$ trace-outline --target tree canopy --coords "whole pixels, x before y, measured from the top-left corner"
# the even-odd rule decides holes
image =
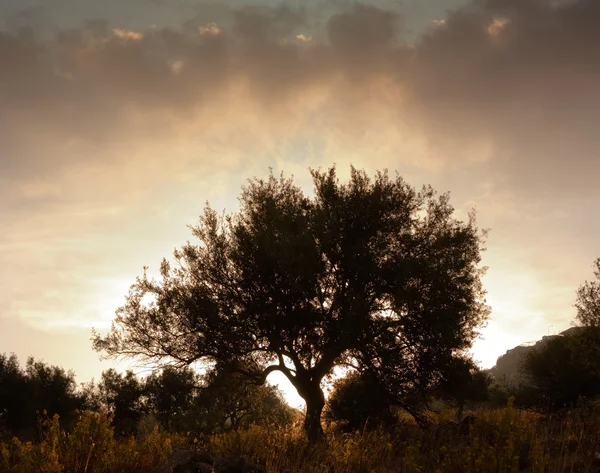
[[[466,403],[470,402],[482,402],[487,401],[489,396],[488,389],[492,381],[488,374],[478,368],[476,364],[468,357],[454,357],[443,372],[438,384],[433,391],[433,394],[441,399],[454,405],[457,409],[457,418],[460,422]]]
[[[332,391],[329,395],[325,412],[325,419],[329,422],[334,422],[343,431],[348,432],[391,427],[398,422],[394,412],[394,406],[378,379],[373,376],[368,372],[359,372],[355,371],[335,380]]]
[[[84,405],[84,396],[78,392],[73,372],[68,372],[57,366],[52,366],[31,357],[27,360],[25,367],[21,367],[15,354],[8,356],[0,353],[0,437],[4,433],[21,436],[28,439],[34,438],[38,432],[38,418],[43,415],[52,416],[57,413],[68,427],[75,419],[75,411]]]
[[[221,215],[207,205],[198,225],[191,228],[196,243],[189,242],[174,253],[174,264],[162,260],[160,281],[141,276],[132,286],[124,306],[118,309],[111,330],[105,338],[95,334],[94,347],[110,356],[133,356],[153,362],[187,365],[198,361],[236,369],[261,384],[275,370],[283,373],[307,403],[305,430],[312,441],[322,434],[320,418],[325,401],[320,382],[338,365],[350,365],[367,370],[387,381],[399,399],[407,392],[430,387],[450,360],[466,351],[489,313],[481,283],[482,268],[480,262],[484,233],[478,229],[472,213],[465,222],[455,218],[448,194],[438,195],[430,186],[417,191],[398,176],[394,178],[380,171],[373,178],[353,167],[349,181],[341,184],[333,167],[326,172],[312,171],[315,195],[308,198],[292,179],[270,175],[269,179],[251,179],[241,192],[239,212]]]
[[[203,376],[203,383],[195,402],[196,410],[195,414],[200,422],[196,422],[196,430],[203,432],[221,432],[229,430],[237,430],[250,424],[259,425],[273,425],[284,426],[292,424],[294,410],[286,404],[278,387],[267,384],[259,386],[240,373],[234,372],[211,370]]]

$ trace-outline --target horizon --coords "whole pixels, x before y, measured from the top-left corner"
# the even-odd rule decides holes
[[[186,225],[195,224],[206,200],[217,210],[235,211],[241,186],[250,177],[282,172],[311,193],[310,168],[325,168],[335,163],[343,181],[352,165],[371,174],[378,169],[400,174],[414,187],[431,184],[439,193],[449,191],[459,219],[476,207],[479,228],[490,228],[482,263],[489,268],[483,280],[492,314],[471,352],[482,368],[489,368],[509,349],[571,327],[577,286],[592,277],[592,263],[599,255],[600,222],[595,216],[600,198],[600,138],[592,125],[600,121],[599,3],[588,0],[565,1],[461,0],[345,2],[203,1],[182,0],[175,5],[157,0],[114,1],[99,5],[86,0],[73,7],[68,0],[6,0],[0,7],[0,228],[0,353],[15,353],[23,364],[28,356],[75,371],[79,382],[98,377],[103,369],[129,367],[99,360],[90,343],[92,326],[105,334],[129,287],[145,266],[155,276],[161,260],[192,237]]]

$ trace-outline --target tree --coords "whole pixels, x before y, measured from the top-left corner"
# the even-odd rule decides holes
[[[397,418],[394,412],[394,406],[392,401],[377,378],[368,373],[352,372],[342,378],[338,378],[334,383],[333,390],[329,396],[325,412],[325,417],[328,421],[337,423],[343,431],[351,432],[368,428],[389,428],[397,422]]]
[[[211,433],[232,430],[236,431],[251,424],[262,425],[274,425],[284,426],[292,422],[292,408],[286,404],[280,392],[274,385],[257,385],[238,372],[212,370],[204,376],[203,385],[196,399],[195,416],[200,422],[200,430]]]
[[[455,357],[442,373],[439,383],[434,390],[434,394],[438,396],[442,399],[455,405],[457,409],[457,419],[460,420],[467,402],[482,402],[488,400],[488,388],[491,382],[491,378],[486,373],[479,369],[473,361],[467,357]]]
[[[524,380],[517,392],[517,401],[521,404],[543,410],[553,410],[576,405],[580,398],[592,398],[600,394],[600,331],[597,327],[583,328],[561,335],[550,338],[527,354],[521,368]]]
[[[84,405],[84,395],[78,391],[73,372],[67,372],[62,368],[45,364],[30,357],[27,361],[25,369],[22,369],[15,354],[10,356],[0,355],[0,429],[25,438],[33,438],[37,432],[38,420],[45,412],[47,416],[59,415],[64,425],[69,426],[75,418],[76,411]]]
[[[107,370],[103,371],[98,387],[101,401],[109,410],[114,416],[114,422],[116,433],[123,435],[130,435],[135,433],[139,422],[147,410],[144,385],[136,376],[133,372],[129,370],[123,375],[111,368]]]
[[[178,369],[167,367],[160,372],[155,372],[145,379],[145,391],[148,398],[148,409],[155,415],[162,426],[167,430],[180,432],[185,430],[186,418],[193,406],[195,394],[199,386],[199,381],[194,371],[189,368]]]
[[[352,168],[350,182],[340,184],[334,167],[326,172],[311,171],[316,193],[310,199],[288,178],[251,179],[241,194],[239,213],[220,215],[208,206],[192,232],[199,242],[187,244],[174,253],[175,266],[163,259],[160,280],[149,279],[145,273],[132,286],[124,306],[118,309],[111,331],[104,338],[95,333],[94,348],[110,356],[133,356],[154,362],[184,365],[199,361],[232,367],[260,384],[275,370],[283,373],[306,402],[305,431],[312,442],[322,435],[321,416],[325,401],[321,383],[336,365],[357,364],[383,376],[401,389],[427,388],[439,377],[439,364],[467,350],[489,311],[482,290],[480,261],[483,239],[472,214],[465,223],[456,219],[447,194],[438,195],[429,186],[417,192],[400,177],[390,178],[387,172],[378,172],[374,178]]]
[[[594,274],[597,281],[586,281],[583,285],[578,288],[576,302],[575,306],[577,310],[576,320],[584,326],[600,326],[600,257],[594,263]]]
[[[63,424],[69,426],[74,423],[76,411],[82,407],[84,403],[82,395],[78,392],[74,372],[65,370],[61,367],[49,365],[30,357],[27,361],[25,369],[25,375],[28,382],[31,404],[31,411],[41,414],[45,411],[49,417],[57,414],[61,417]],[[37,416],[32,418],[35,423]]]
[[[0,432],[5,431],[9,432],[13,435],[23,429],[27,415],[27,407],[26,403],[27,399],[28,384],[25,376],[20,367],[17,357],[13,354],[9,357],[4,354],[0,355]],[[34,426],[30,425],[26,427],[32,428]]]

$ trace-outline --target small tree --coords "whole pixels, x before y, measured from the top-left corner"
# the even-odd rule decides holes
[[[378,379],[368,373],[352,372],[344,377],[336,380],[333,386],[333,390],[329,396],[325,413],[325,417],[328,421],[337,423],[342,430],[348,432],[373,428],[388,428],[394,425],[398,419],[394,413],[394,405]]]
[[[194,399],[199,387],[200,381],[192,369],[186,367],[179,369],[171,367],[165,367],[162,371],[153,373],[145,379],[145,391],[148,401],[148,410],[155,415],[162,426],[170,431],[180,432],[186,429],[187,425],[186,419],[194,404]]]
[[[521,404],[543,410],[552,410],[574,406],[580,398],[592,398],[600,394],[600,362],[598,356],[600,352],[600,330],[595,327],[581,329],[568,334],[554,337],[534,349],[526,355],[521,368],[524,380],[517,392],[517,401]]]
[[[114,420],[115,430],[117,434],[127,436],[135,433],[139,422],[147,410],[144,384],[133,372],[129,370],[123,375],[111,368],[103,372],[98,387],[101,401],[109,410],[114,416]]]
[[[333,168],[324,173],[312,171],[316,194],[310,199],[289,179],[251,180],[241,193],[239,213],[220,216],[208,206],[192,233],[199,241],[174,252],[176,267],[163,260],[160,281],[138,278],[105,339],[96,334],[93,347],[111,356],[127,355],[162,363],[215,362],[232,367],[261,384],[275,370],[283,373],[306,402],[305,431],[312,442],[322,435],[321,416],[325,401],[321,382],[336,366],[351,363],[381,374],[402,391],[427,388],[437,381],[440,365],[469,348],[477,330],[488,314],[480,279],[483,269],[479,266],[483,240],[472,215],[465,223],[454,218],[448,195],[438,196],[430,187],[418,192],[402,180],[380,172],[372,180],[363,172],[352,169],[350,181],[341,185]]]
[[[232,430],[236,431],[251,424],[262,425],[274,425],[284,426],[292,422],[292,409],[285,402],[280,392],[275,386],[267,385],[257,385],[239,372],[222,370],[212,370],[203,377],[203,384],[195,401],[196,405],[194,415],[200,425],[200,430],[210,433]]]
[[[595,281],[587,281],[578,288],[576,302],[575,306],[577,310],[576,320],[583,326],[600,326],[600,257],[594,263],[594,271]]]
[[[443,372],[438,385],[434,390],[434,394],[442,399],[451,403],[457,408],[457,419],[461,420],[465,405],[469,402],[482,402],[488,400],[488,389],[491,382],[491,378],[486,373],[479,369],[475,363],[468,357],[461,358],[456,356],[449,364]]]
[[[21,368],[15,355],[10,356],[0,355],[0,429],[25,438],[33,438],[38,432],[38,422],[45,412],[47,416],[59,415],[65,426],[70,427],[75,419],[76,411],[84,406],[85,395],[78,391],[73,372],[29,358],[24,369]]]
[[[74,372],[65,370],[58,366],[49,365],[41,361],[37,361],[32,357],[28,357],[24,372],[29,386],[29,393],[32,404],[31,411],[41,414],[45,411],[49,417],[57,414],[62,418],[63,425],[71,427],[76,419],[76,412],[84,403],[83,395],[77,390]]]

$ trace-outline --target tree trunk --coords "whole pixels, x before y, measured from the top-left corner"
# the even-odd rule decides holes
[[[299,390],[299,394],[302,396],[306,403],[306,415],[304,423],[304,429],[310,443],[316,443],[322,438],[324,434],[321,422],[321,417],[323,409],[325,405],[325,398],[319,382],[306,387],[305,389]]]
[[[306,415],[304,425],[305,432],[310,443],[316,443],[322,438],[324,434],[321,423],[321,416],[324,406],[324,398],[316,398],[314,399],[306,399]]]

